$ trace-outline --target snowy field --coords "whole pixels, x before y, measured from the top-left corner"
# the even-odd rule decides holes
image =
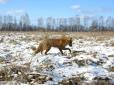
[[[100,80],[106,81],[114,84],[114,33],[109,32],[103,33],[55,33],[25,32],[9,32],[11,33],[5,32],[1,32],[0,35],[0,85],[19,85],[17,84],[26,85],[31,85],[29,84],[38,85],[77,85],[77,82],[83,82],[81,81],[88,83],[88,85],[93,81]],[[73,51],[70,53],[66,50],[63,51],[64,55],[61,54],[57,48],[51,48],[51,49],[48,53],[48,55],[46,55],[39,53],[35,55],[32,49],[30,48],[35,47],[37,47],[42,39],[46,37],[47,36],[51,38],[54,38],[59,37],[64,34],[65,35],[71,36],[73,39],[72,47],[66,46],[68,47]],[[112,85],[110,84],[102,84],[105,85]],[[85,84],[80,84],[83,85]]]

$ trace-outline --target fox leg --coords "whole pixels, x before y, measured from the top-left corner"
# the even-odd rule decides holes
[[[45,52],[45,54],[46,56],[48,51],[49,51],[51,47],[48,47]]]
[[[62,50],[69,50],[69,51],[71,54],[71,50],[69,48],[65,48]]]
[[[63,53],[63,52],[61,48],[59,48],[59,49],[61,53],[62,55]]]

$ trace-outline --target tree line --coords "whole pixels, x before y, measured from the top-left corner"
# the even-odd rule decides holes
[[[63,17],[59,18],[48,17],[46,18],[41,17],[37,18],[36,24],[31,23],[34,21],[31,21],[29,16],[26,12],[25,14],[21,16],[18,18],[10,15],[0,16],[0,31],[62,31],[75,32],[92,31],[114,31],[114,18],[110,16],[106,17],[101,16],[97,17],[82,16],[82,17],[77,15],[77,16],[70,17],[64,18]]]

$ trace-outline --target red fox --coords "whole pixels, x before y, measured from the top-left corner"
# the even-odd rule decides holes
[[[35,52],[35,54],[41,52],[41,53],[45,50],[46,50],[45,53],[47,56],[47,52],[52,48],[50,47],[57,47],[63,55],[63,51],[61,50],[69,50],[71,54],[71,50],[69,48],[65,48],[66,45],[72,46],[72,38],[70,37],[61,37],[63,38],[55,39],[46,39],[41,42],[38,47],[39,48],[33,48],[33,49]]]

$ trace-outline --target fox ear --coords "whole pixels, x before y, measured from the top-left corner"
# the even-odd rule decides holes
[[[73,38],[71,36],[70,41],[73,42]]]

